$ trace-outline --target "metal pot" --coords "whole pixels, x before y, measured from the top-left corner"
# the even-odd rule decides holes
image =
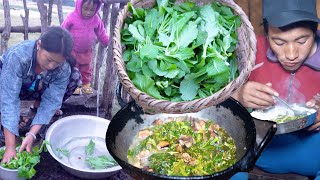
[[[99,146],[103,151],[106,151],[104,136],[109,124],[109,120],[94,116],[84,115],[73,115],[60,119],[52,124],[47,131],[45,139],[51,144],[46,146],[51,155],[62,167],[64,169],[71,174],[78,177],[88,179],[97,179],[109,177],[122,168],[119,165],[104,169],[96,170],[85,168],[83,165],[85,157],[81,156],[82,150],[84,154],[84,147],[88,144],[88,140],[94,139],[97,147]],[[59,157],[56,149],[62,147],[69,147],[65,149],[70,151],[69,159],[64,160],[65,157]],[[76,158],[72,158],[73,154],[76,155]],[[108,154],[104,154],[106,155],[112,157]]]
[[[16,169],[11,169],[5,168],[0,165],[0,179],[3,180],[26,180],[26,178],[19,178],[18,175],[18,170]],[[5,146],[3,147],[1,147],[0,150],[1,150],[5,148]]]
[[[276,125],[274,122],[258,120],[254,122],[249,112],[238,102],[233,99],[227,99],[227,100],[217,105],[202,110],[196,113],[188,113],[183,115],[204,119],[210,119],[225,129],[235,141],[236,147],[237,161],[234,165],[223,171],[213,174],[205,176],[194,176],[190,177],[172,176],[167,176],[146,171],[129,164],[127,160],[127,151],[137,133],[144,128],[151,125],[154,120],[158,118],[163,118],[177,116],[181,116],[181,114],[160,114],[150,115],[146,114],[133,102],[131,102],[124,107],[114,116],[109,125],[106,135],[106,143],[109,152],[122,168],[127,173],[136,179],[202,179],[209,179],[213,178],[218,179],[227,179],[238,172],[242,172],[251,170],[260,154],[270,141],[276,131]]]

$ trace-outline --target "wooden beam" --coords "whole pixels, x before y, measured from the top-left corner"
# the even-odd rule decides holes
[[[14,33],[24,33],[25,31],[25,27],[23,26],[12,26],[11,28],[11,32]],[[35,26],[33,27],[28,27],[28,32],[31,33],[40,33],[41,31],[41,26]],[[5,27],[0,27],[0,33],[2,33],[4,31]]]
[[[116,3],[126,3],[130,1],[128,0],[102,0],[103,3],[107,3],[111,4]]]

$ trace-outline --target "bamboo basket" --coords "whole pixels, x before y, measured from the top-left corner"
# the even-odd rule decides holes
[[[252,25],[244,11],[232,0],[216,0],[219,2],[233,9],[234,13],[241,17],[241,25],[238,29],[238,42],[236,52],[238,63],[239,76],[236,78],[223,88],[217,92],[205,98],[201,98],[190,101],[173,102],[171,101],[156,99],[148,94],[137,89],[128,76],[125,63],[123,60],[122,55],[124,47],[121,44],[121,30],[124,24],[124,21],[129,14],[127,5],[119,12],[113,35],[113,57],[118,73],[119,79],[123,86],[123,87],[138,104],[143,109],[145,113],[155,114],[156,113],[183,113],[196,112],[207,107],[215,105],[229,98],[232,94],[236,92],[243,83],[246,82],[255,63],[256,44],[256,40]],[[154,6],[156,0],[132,0],[131,4],[135,7],[149,8]],[[210,3],[212,0],[195,0],[199,6]]]

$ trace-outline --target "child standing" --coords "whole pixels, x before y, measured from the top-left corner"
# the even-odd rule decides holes
[[[104,25],[97,13],[98,13],[102,3],[100,0],[76,0],[76,6],[74,11],[70,13],[64,21],[61,26],[69,31],[73,39],[74,43],[72,54],[76,60],[76,66],[80,71],[82,78],[82,87],[75,90],[74,94],[79,94],[83,93],[86,94],[90,94],[94,92],[91,86],[92,69],[93,47],[96,38],[105,48],[108,44],[109,38],[104,27]]]

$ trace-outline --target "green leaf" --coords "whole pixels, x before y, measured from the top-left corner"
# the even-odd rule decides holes
[[[228,69],[229,69],[224,60],[218,59],[212,59],[208,65],[206,67],[207,74],[209,77],[216,76],[214,75],[220,74],[226,71],[228,71]]]
[[[206,50],[209,44],[210,43],[211,43],[218,34],[219,33],[217,19],[218,14],[208,5],[207,5],[203,7],[200,12],[201,16],[205,21],[204,25],[203,23],[202,25],[203,29],[207,32],[207,36],[203,49],[203,53],[202,58],[206,58]]]
[[[157,56],[159,51],[157,47],[153,45],[147,44],[145,44],[145,46],[144,44],[140,50],[140,57],[143,59],[145,57],[149,59],[156,59]]]
[[[204,44],[207,38],[207,34],[208,35],[206,31],[204,31],[199,28],[198,29],[198,35],[195,41],[193,42],[192,49],[194,49]]]
[[[87,158],[86,161],[92,169],[104,169],[108,167],[114,166],[118,163],[114,162],[116,161],[110,160],[106,156],[102,155],[103,156],[93,157]]]
[[[159,35],[159,40],[162,44],[164,46],[169,46],[172,41],[171,40],[169,36],[165,34],[160,32],[158,35]]]
[[[137,24],[138,31],[141,36],[145,38],[145,31],[142,25],[140,23],[138,26]]]
[[[227,35],[223,37],[223,45],[224,43],[223,48],[226,53],[231,46],[232,40],[232,36],[231,38],[230,34],[227,34]]]
[[[161,54],[159,51],[159,56],[158,54],[157,59],[166,61],[166,62],[174,64],[179,62],[180,61],[172,57],[166,55],[161,52]]]
[[[185,2],[181,4],[180,3],[180,7],[184,10],[188,12],[188,11],[192,11],[193,9],[196,5],[194,2]]]
[[[86,147],[85,152],[86,150],[86,155],[89,156],[93,155],[95,146],[95,144],[92,140],[92,138],[89,142],[89,143]]]
[[[69,157],[70,155],[70,154],[69,150],[60,148],[56,148],[56,150],[58,153],[62,153],[64,156]],[[59,154],[58,156],[61,158],[62,158]]]
[[[238,75],[238,65],[237,61],[235,57],[231,57],[230,64],[230,80],[231,80],[235,79]]]
[[[144,9],[139,7],[139,8],[136,9],[136,14],[138,15],[139,19],[141,19],[145,18],[145,10]]]
[[[176,35],[179,35],[183,29],[194,15],[195,15],[195,12],[191,11],[192,12],[181,13],[183,14],[178,15],[178,21],[176,21],[175,25],[174,25],[172,30],[171,35],[175,35],[175,37],[177,37]]]
[[[191,73],[189,77],[191,79],[195,79],[206,74],[207,72],[205,68],[204,68],[199,71],[195,73]]]
[[[145,40],[145,39],[138,31],[137,27],[131,24],[130,24],[128,29],[129,31],[135,39],[136,39],[140,42],[144,42]]]
[[[179,59],[181,61],[194,57],[195,53],[194,53],[193,49],[189,48],[179,48],[181,49],[177,49],[179,50],[175,52],[169,52],[171,53],[166,55],[172,57]]]
[[[121,32],[121,37],[122,43],[126,44],[127,45],[133,45],[135,40],[132,35],[127,28],[125,30],[124,28]]]
[[[198,25],[199,20],[201,20],[200,18],[196,21],[190,21],[182,31],[180,35],[179,36],[178,41],[178,45],[179,47],[184,48],[188,47],[190,43],[191,43],[197,38],[198,32],[197,23]]]
[[[177,67],[181,70],[186,73],[190,73],[190,69],[184,61],[179,61],[181,62],[176,63]]]
[[[170,86],[166,87],[164,91],[167,96],[171,96],[172,92],[172,88],[173,87]]]
[[[133,53],[129,50],[128,50],[124,51],[124,52],[122,56],[123,60],[125,61],[123,62],[128,62],[131,58],[131,53]]]
[[[149,67],[146,63],[144,65],[143,63],[142,70],[143,75],[151,77],[155,77],[156,75]]]
[[[180,84],[180,88],[181,98],[185,101],[193,100],[196,97],[198,90],[200,87],[199,85],[195,83],[194,79],[190,78],[188,77],[190,76],[186,76],[182,81]]]
[[[137,73],[133,79],[132,80],[132,81],[136,87],[142,91],[147,93],[152,96],[156,98],[161,99],[163,98],[160,94],[156,87],[155,88],[155,83],[152,79],[152,78],[145,76],[139,73]]]
[[[159,76],[163,76],[168,73],[166,72],[168,71],[164,71],[160,69],[158,65],[157,60],[150,60],[148,63],[149,68],[153,70],[153,72]]]
[[[146,33],[150,38],[153,37],[160,24],[160,18],[158,14],[158,11],[155,9],[151,9],[151,11],[148,11],[147,15],[146,16],[144,24],[144,28],[146,32]]]
[[[139,14],[137,13],[135,8],[134,7],[131,3],[132,2],[129,2],[127,3],[129,12],[130,12],[137,18],[139,18]]]
[[[156,81],[156,86],[160,88],[160,89],[164,89],[168,87],[169,83],[168,81]]]
[[[172,79],[176,77],[179,73],[180,72],[179,69],[175,68],[177,69],[169,69],[168,72],[164,77]]]
[[[166,11],[165,8],[167,7],[168,3],[169,0],[159,0],[155,1],[157,2],[159,14],[160,16],[164,15]]]
[[[203,90],[199,89],[198,92],[198,94],[200,98],[204,98],[208,97],[209,94],[204,91],[206,90]]]
[[[127,62],[126,66],[127,70],[134,72],[140,72],[142,67],[143,63],[136,55],[132,54],[132,57],[130,61],[128,62]]]

